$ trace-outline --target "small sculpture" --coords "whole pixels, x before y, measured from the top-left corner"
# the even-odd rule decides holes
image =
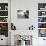
[[[29,26],[29,30],[34,30],[35,27],[32,25],[33,26]]]
[[[11,24],[11,30],[16,30],[16,26],[12,23]]]

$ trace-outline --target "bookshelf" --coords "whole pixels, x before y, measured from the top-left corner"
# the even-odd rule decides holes
[[[0,35],[5,35],[5,37],[8,37],[8,3],[0,3]]]
[[[38,32],[39,36],[40,37],[46,37],[46,3],[38,3],[38,30],[39,34]],[[44,32],[44,33],[43,34],[43,32]]]

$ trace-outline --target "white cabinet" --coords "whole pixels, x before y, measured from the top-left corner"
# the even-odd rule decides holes
[[[38,27],[39,37],[46,37],[46,3],[38,3]]]
[[[42,37],[38,38],[38,46],[46,46],[46,38]]]
[[[5,37],[5,35],[0,35],[0,45],[8,45],[8,37]]]
[[[11,24],[10,26],[10,16],[11,14],[10,9],[10,5],[11,7],[10,2],[12,0],[0,0],[0,45],[8,45],[9,42],[8,39],[9,36],[8,35],[9,32],[8,32],[10,28]]]

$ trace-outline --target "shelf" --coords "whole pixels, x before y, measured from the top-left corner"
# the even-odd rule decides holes
[[[0,22],[1,23],[9,23],[7,22]]]
[[[37,22],[40,23],[46,23],[46,22]]]
[[[7,10],[0,10],[1,11],[9,11]]]
[[[9,17],[7,16],[0,16],[1,17]]]
[[[40,11],[46,11],[46,10],[37,10]]]
[[[46,33],[45,35],[46,29],[46,3],[39,3],[38,6],[38,36],[41,37],[46,37]]]
[[[46,15],[42,16],[37,16],[40,17],[46,17]]]
[[[8,19],[8,3],[0,3],[0,28],[1,32],[0,30],[0,35],[5,35],[5,37],[8,37],[8,22],[9,24]]]
[[[46,28],[37,28],[40,29],[46,29]]]

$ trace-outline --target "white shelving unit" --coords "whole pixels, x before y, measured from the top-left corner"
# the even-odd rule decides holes
[[[42,10],[37,10],[40,11],[46,11],[46,9]]]
[[[0,40],[0,45],[8,45],[8,30],[9,26],[8,28],[9,23],[8,19],[9,21],[9,17],[8,14],[9,16],[8,11],[8,2],[4,3],[3,1],[1,4],[0,2],[0,26],[1,30],[0,28],[1,32],[0,30],[0,37],[1,35]],[[2,28],[5,27],[4,29]],[[1,0],[0,1],[1,3]],[[6,7],[5,8],[5,6],[6,6]],[[7,13],[6,14],[6,12],[7,12]],[[3,26],[1,26],[1,25],[2,25]],[[5,32],[5,33],[4,34],[4,32]]]
[[[10,23],[8,21],[9,18],[8,18],[8,3],[0,3],[0,27],[2,30],[5,30],[6,29],[7,33],[8,33],[8,23]],[[5,27],[5,29],[3,29]],[[3,27],[3,26],[5,26]],[[7,28],[7,29],[6,29]],[[8,35],[8,34],[7,34]],[[8,37],[8,36],[7,37]]]
[[[39,34],[41,34],[39,35],[40,37],[46,37],[46,35],[45,34],[42,34],[40,33],[41,31],[45,31],[46,34],[46,3],[40,3],[38,4],[38,32],[39,32]],[[41,10],[40,8],[42,8]],[[40,35],[41,35],[41,36]],[[42,36],[43,35],[43,36]]]
[[[7,21],[6,23],[8,23],[8,20],[7,22],[8,18],[8,3],[0,3],[0,18],[2,18],[2,20],[0,20],[0,23],[5,23],[5,21]],[[3,18],[4,18],[4,19],[3,20]],[[6,18],[7,18],[7,19],[6,19]]]

